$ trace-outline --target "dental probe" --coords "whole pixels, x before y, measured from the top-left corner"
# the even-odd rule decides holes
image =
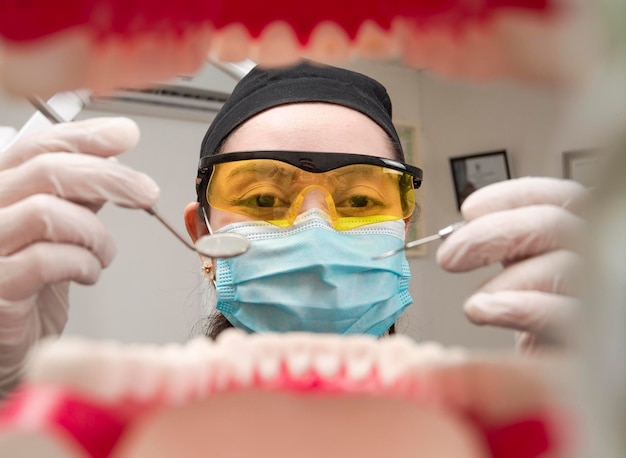
[[[201,237],[193,244],[191,243],[161,216],[154,207],[143,209],[149,214],[153,216],[179,240],[187,247],[192,250],[203,256],[214,258],[227,258],[237,256],[244,253],[248,250],[250,243],[248,239],[240,234],[230,233],[211,234]],[[31,96],[28,99],[33,106],[54,124],[58,124],[66,122],[46,101],[37,96]]]
[[[466,221],[461,221],[445,227],[437,232],[437,233],[420,239],[406,243],[402,247],[388,251],[380,255],[375,256],[371,259],[377,260],[385,258],[393,255],[404,250],[425,244],[437,240],[441,239],[445,239],[451,234],[463,226],[468,222]]]

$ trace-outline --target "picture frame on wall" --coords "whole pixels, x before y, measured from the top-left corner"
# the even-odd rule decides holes
[[[405,162],[409,164],[422,168],[420,151],[419,146],[418,126],[414,123],[404,122],[394,122],[405,156]],[[413,216],[408,228],[406,236],[406,241],[416,240],[424,236],[425,232],[424,224],[421,215],[423,208],[423,203],[422,194],[418,188],[416,195],[416,199],[417,209]],[[406,250],[407,257],[421,257],[426,255],[426,245],[412,248]]]
[[[491,151],[462,156],[454,157],[449,159],[452,176],[457,207],[459,211],[464,200],[473,192],[478,189],[493,183],[506,180],[511,178],[508,158],[506,150]]]
[[[591,187],[597,184],[598,175],[604,163],[604,157],[599,151],[592,149],[586,149],[582,150],[568,151],[563,153],[563,178],[574,180],[587,187]]]

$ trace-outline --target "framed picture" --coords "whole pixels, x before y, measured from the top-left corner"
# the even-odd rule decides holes
[[[418,135],[418,126],[413,123],[395,122],[394,124],[398,133],[405,155],[405,162],[421,168],[421,157],[418,145],[419,138]],[[407,241],[417,240],[425,235],[425,230],[421,216],[423,209],[423,203],[422,194],[419,189],[416,193],[417,210],[413,215],[412,220],[407,231],[406,238]],[[426,245],[408,249],[406,252],[407,257],[418,257],[425,256],[426,252]]]
[[[571,151],[563,153],[563,177],[569,179],[575,180],[587,187],[594,186],[597,182],[597,175],[603,163],[604,156],[598,151],[590,149],[584,149],[586,150]]]
[[[457,206],[458,211],[463,202],[473,191],[490,184],[511,178],[506,150],[499,150],[495,151],[480,153],[458,157],[449,158],[452,175]]]

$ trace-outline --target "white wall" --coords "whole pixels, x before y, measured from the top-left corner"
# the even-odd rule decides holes
[[[395,118],[419,126],[420,164],[426,177],[421,191],[422,223],[426,232],[431,233],[459,219],[454,198],[448,162],[449,157],[497,149],[508,150],[513,175],[561,175],[560,155],[564,148],[585,147],[585,138],[572,139],[568,134],[556,139],[554,127],[562,112],[564,98],[547,90],[509,85],[474,85],[445,81],[424,73],[396,66],[382,70],[380,66],[362,63],[349,65],[371,74],[387,86],[394,102]],[[73,287],[71,317],[66,332],[131,341],[165,342],[185,340],[201,315],[200,305],[203,294],[200,265],[195,254],[185,248],[145,212],[106,206],[100,214],[117,241],[118,253],[115,263],[104,272],[96,287]],[[478,285],[499,269],[495,267],[468,274],[447,274],[437,267],[433,259],[436,246],[432,245],[425,256],[411,260],[413,275],[411,290],[415,302],[400,322],[401,330],[421,340],[435,340],[448,344],[486,348],[511,347],[513,338],[511,332],[476,327],[468,323],[462,312],[463,299]],[[136,149],[121,156],[122,162],[150,174],[161,186],[160,211],[183,232],[182,209],[187,202],[194,200],[194,183],[199,145],[206,128],[206,124],[134,116],[142,131],[142,139]],[[28,105],[0,97],[0,125],[20,126],[32,111]],[[82,112],[81,118],[97,116],[96,112]]]
[[[423,190],[423,218],[427,233],[434,233],[440,228],[462,218],[457,210],[449,164],[450,157],[503,149],[507,150],[512,176],[535,175],[553,175],[555,170],[546,159],[544,138],[554,107],[550,96],[540,91],[508,86],[486,86],[462,84],[441,80],[423,73],[419,77],[423,167],[425,171]],[[499,270],[498,265],[468,274],[448,274],[439,269],[434,261],[436,246],[430,245],[427,258],[415,260],[412,265],[415,278],[412,286],[418,305],[409,315],[412,323],[416,322],[419,327],[417,331],[423,338],[476,347],[511,346],[514,340],[511,332],[489,328],[480,328],[469,324],[462,311],[462,304],[474,289]]]
[[[152,217],[142,210],[130,210],[108,205],[101,212],[101,216],[115,238],[118,251],[115,263],[104,271],[98,284],[93,287],[76,286],[72,291],[71,317],[67,330],[73,333],[83,333],[100,338],[115,337],[124,341],[164,342],[185,340],[200,316],[201,295],[198,290],[202,282],[199,259],[196,254],[184,246]],[[137,148],[121,156],[120,161],[151,176],[160,185],[161,193],[157,207],[162,215],[181,233],[186,235],[183,219],[183,208],[188,202],[195,201],[195,181],[200,143],[205,132],[207,124],[147,117],[133,116],[141,129],[142,137]],[[101,115],[95,112],[84,111],[79,118],[88,118]]]

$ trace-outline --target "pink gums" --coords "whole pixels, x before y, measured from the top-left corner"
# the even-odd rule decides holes
[[[146,402],[123,398],[114,403],[107,403],[65,387],[42,384],[27,384],[14,392],[0,411],[0,434],[15,431],[47,434],[81,449],[91,458],[106,458],[111,455],[119,441],[135,419],[145,416],[152,409],[167,407],[163,393]],[[277,376],[271,380],[264,380],[257,372],[254,376],[250,386],[244,387],[232,379],[221,388],[210,382],[204,397],[221,393],[250,389],[255,390],[280,391],[303,396],[339,396],[363,394],[404,398],[416,404],[432,404],[429,394],[435,387],[430,387],[413,377],[404,377],[389,385],[383,385],[375,371],[360,381],[351,380],[343,369],[336,377],[325,378],[311,370],[298,377],[292,377],[283,363]],[[471,412],[452,412],[470,419],[481,433],[493,458],[535,458],[556,448],[556,440],[550,433],[550,412],[540,411],[509,423],[494,425],[484,423]],[[193,402],[193,396],[189,395],[189,402]]]

